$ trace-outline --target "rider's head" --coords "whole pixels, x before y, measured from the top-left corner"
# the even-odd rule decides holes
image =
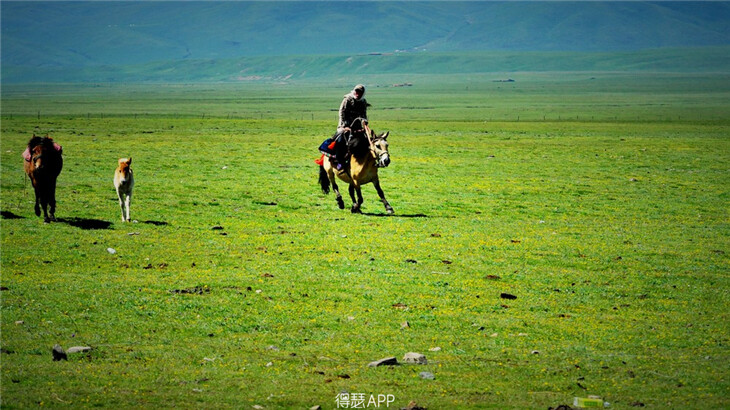
[[[363,97],[365,93],[365,89],[364,85],[360,84],[358,84],[358,85],[354,87],[353,92],[356,96],[358,99]]]

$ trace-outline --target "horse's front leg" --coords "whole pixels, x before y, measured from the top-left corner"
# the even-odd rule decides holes
[[[57,183],[55,178],[50,183],[48,193],[49,199],[48,197],[48,202],[50,206],[49,221],[56,221],[55,215],[56,203],[55,192]]]
[[[44,187],[41,191],[40,200],[40,206],[42,207],[44,220],[45,223],[49,223],[51,221],[48,214],[48,208],[49,202],[48,193],[43,191],[47,191],[48,187]]]
[[[36,216],[40,216],[41,215],[40,202],[41,193],[39,187],[35,185],[34,189],[35,193],[35,202],[34,209]]]
[[[50,196],[49,191],[52,185],[49,181],[43,180],[38,180],[34,186],[36,198],[35,211],[36,215],[40,217],[41,213],[40,211],[42,207],[43,212],[44,222],[49,223],[50,219],[48,215],[48,208],[49,200]]]
[[[360,206],[362,203],[362,199],[361,192],[360,188],[353,183],[349,184],[349,193],[353,204],[351,210],[352,213],[362,213]],[[357,191],[358,200],[357,201],[355,195]]]
[[[381,201],[384,205],[387,213],[389,214],[393,214],[394,210],[391,206],[386,199],[383,191],[379,183],[379,179],[378,181],[377,179],[373,181],[373,184],[381,200]]]
[[[125,222],[125,202],[122,191],[121,190],[117,190],[118,199],[121,213],[121,218],[122,222]]]
[[[126,196],[125,202],[126,214],[126,221],[129,222],[131,221],[130,214],[130,209],[132,194],[130,191]]]

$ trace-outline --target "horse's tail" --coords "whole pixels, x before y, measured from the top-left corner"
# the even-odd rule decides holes
[[[323,165],[320,165],[319,170],[319,182],[321,186],[322,192],[325,194],[329,194],[330,190],[330,182],[326,171],[325,170]]]

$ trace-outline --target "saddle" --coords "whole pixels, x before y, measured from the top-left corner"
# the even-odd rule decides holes
[[[349,167],[350,159],[353,153],[359,154],[363,146],[361,136],[364,136],[365,129],[362,124],[363,119],[357,118],[352,123],[350,129],[342,132],[336,133],[330,138],[323,141],[319,148],[322,155],[319,159],[315,160],[316,164],[323,165],[324,155],[328,157],[337,170],[341,170]]]

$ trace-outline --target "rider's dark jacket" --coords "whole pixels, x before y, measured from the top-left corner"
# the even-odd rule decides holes
[[[357,118],[362,118],[367,119],[367,107],[369,105],[364,97],[357,99],[353,91],[344,97],[339,110],[339,115],[338,132],[341,132],[343,128],[351,126],[352,122]]]

